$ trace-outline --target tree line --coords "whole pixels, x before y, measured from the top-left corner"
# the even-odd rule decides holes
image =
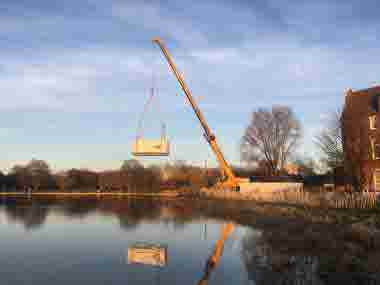
[[[152,192],[163,190],[177,189],[183,187],[200,187],[209,185],[215,182],[218,177],[218,173],[216,169],[204,169],[189,165],[182,161],[177,161],[171,164],[168,163],[162,166],[152,166],[146,167],[138,161],[133,159],[124,161],[119,169],[98,172],[86,169],[72,169],[65,171],[53,173],[48,163],[43,160],[33,159],[25,165],[16,165],[6,174],[0,173],[0,188],[4,191],[94,191],[94,189],[101,191],[109,191],[136,192],[147,191]]]

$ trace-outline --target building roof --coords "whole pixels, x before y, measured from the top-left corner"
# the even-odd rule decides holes
[[[380,85],[378,86],[374,86],[369,88],[356,90],[354,91],[350,89],[346,92],[346,94],[351,95],[364,95],[374,93],[380,93]]]
[[[377,112],[379,109],[380,86],[375,86],[365,89],[358,90],[356,91],[348,90],[346,93],[345,103],[345,107],[351,109],[351,112],[357,113],[360,112],[368,113]]]

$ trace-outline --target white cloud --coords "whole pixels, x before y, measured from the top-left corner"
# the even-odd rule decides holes
[[[162,8],[158,1],[156,4],[152,3],[147,3],[144,1],[137,1],[135,2],[117,2],[112,4],[112,15],[117,18],[124,21],[126,23],[136,25],[137,31],[139,33],[146,33],[147,36],[161,36],[170,38],[186,45],[187,44],[207,42],[206,35],[198,29],[196,29],[196,23],[187,19],[176,17],[174,13],[170,13]]]
[[[61,50],[51,51],[45,57],[26,58],[11,56],[5,56],[1,59],[2,63],[0,74],[0,95],[3,99],[0,108],[4,110],[35,109],[40,109],[70,111],[96,111],[109,110],[115,107],[113,99],[124,90],[133,93],[126,96],[127,101],[136,96],[140,92],[144,82],[150,78],[151,72],[148,55],[127,50],[105,49],[91,49],[85,50]]]

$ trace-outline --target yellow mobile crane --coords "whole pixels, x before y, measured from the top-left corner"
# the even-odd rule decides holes
[[[167,49],[158,37],[153,39],[153,42],[157,44],[160,48],[166,59],[173,73],[176,77],[181,87],[194,111],[199,121],[203,128],[204,132],[204,136],[206,140],[210,146],[218,161],[223,181],[217,185],[224,188],[228,188],[236,191],[240,191],[240,188],[237,177],[235,176],[231,167],[226,160],[224,156],[217,143],[215,135],[211,131],[209,127],[206,122],[204,117],[193,98],[182,76],[178,71]]]

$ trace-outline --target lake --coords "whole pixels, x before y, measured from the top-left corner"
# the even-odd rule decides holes
[[[0,272],[1,284],[66,284],[220,284],[323,284],[317,275],[318,261],[313,256],[284,254],[274,248],[264,238],[264,230],[250,226],[240,225],[233,217],[233,210],[238,204],[229,204],[225,206],[220,202],[208,201],[141,199],[127,199],[93,198],[89,199],[19,198],[6,198],[2,197],[0,209]]]

